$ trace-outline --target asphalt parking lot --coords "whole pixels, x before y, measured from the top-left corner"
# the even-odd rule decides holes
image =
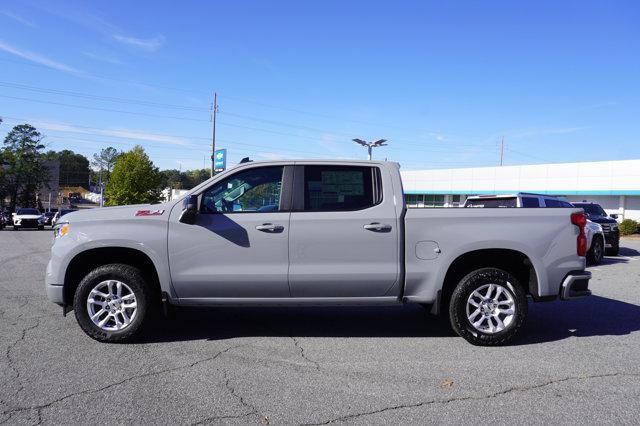
[[[531,305],[527,327],[513,345],[497,348],[477,348],[454,336],[417,307],[379,308],[231,309],[182,311],[141,343],[122,345],[100,344],[83,335],[72,314],[63,319],[60,308],[46,301],[42,279],[52,238],[51,231],[0,231],[0,351],[0,423],[15,424],[58,423],[222,423],[325,424],[334,422],[375,423],[638,423],[640,408],[640,240],[623,240],[622,255],[591,269],[593,296],[587,299]]]

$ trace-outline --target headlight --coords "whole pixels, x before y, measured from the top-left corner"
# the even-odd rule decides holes
[[[55,238],[63,237],[64,236],[69,232],[70,228],[70,227],[69,223],[64,223],[62,224],[58,224],[54,229],[54,234]]]
[[[610,227],[611,230],[614,231],[618,230],[618,225],[617,223],[615,224],[611,224]]]

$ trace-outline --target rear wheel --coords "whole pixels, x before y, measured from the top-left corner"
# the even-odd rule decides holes
[[[452,294],[449,311],[452,326],[456,333],[474,345],[491,346],[505,344],[516,335],[527,317],[528,308],[526,295],[515,277],[507,272],[496,268],[483,268],[471,272],[462,279]]]
[[[93,339],[103,342],[124,342],[132,340],[138,337],[148,323],[157,306],[154,293],[141,272],[137,268],[122,264],[109,264],[97,268],[90,272],[80,283],[75,293],[74,300],[74,309],[76,318],[83,331]]]
[[[602,261],[604,254],[604,244],[601,238],[594,237],[590,250],[587,253],[587,261],[591,264],[597,265]]]

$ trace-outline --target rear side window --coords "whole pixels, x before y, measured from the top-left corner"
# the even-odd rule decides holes
[[[489,208],[499,208],[501,207],[506,208],[517,207],[517,199],[514,197],[510,198],[485,198],[473,199],[467,200],[466,207],[475,207],[482,208],[480,207]]]
[[[532,197],[522,197],[522,207],[527,208],[538,208],[540,207],[538,198]]]
[[[565,207],[562,201],[556,199],[546,198],[545,199],[545,204],[547,208],[558,208]]]
[[[304,211],[349,211],[365,209],[374,205],[381,201],[381,188],[379,176],[374,168],[358,166],[304,166]]]

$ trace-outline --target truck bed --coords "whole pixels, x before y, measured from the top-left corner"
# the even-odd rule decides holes
[[[571,271],[585,269],[585,260],[576,254],[576,239],[579,229],[571,224],[570,214],[581,212],[581,209],[559,208],[554,209],[498,208],[425,208],[421,209],[406,209],[405,214],[405,261],[406,267],[404,297],[412,301],[428,303],[435,301],[440,287],[451,264],[460,256],[475,250],[506,249],[521,252],[529,258],[537,276],[537,290],[540,297],[557,295],[563,278]]]

